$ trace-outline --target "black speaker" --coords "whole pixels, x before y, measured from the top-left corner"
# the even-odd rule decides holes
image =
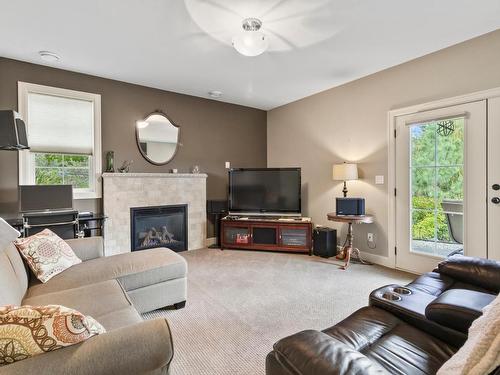
[[[313,230],[313,254],[319,256],[326,258],[336,256],[337,252],[337,231],[334,229],[326,227],[318,227]]]
[[[14,150],[29,149],[25,124],[17,112],[10,110],[0,110],[0,150]]]
[[[212,248],[220,248],[220,219],[228,213],[228,204],[227,200],[207,200],[207,214],[213,217],[214,228],[216,243],[208,247]]]
[[[223,214],[227,213],[228,209],[228,204],[227,200],[207,200],[207,213],[210,214]]]
[[[336,215],[365,215],[365,198],[336,198]]]

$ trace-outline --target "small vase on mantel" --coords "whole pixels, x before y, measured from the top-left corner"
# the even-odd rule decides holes
[[[108,151],[106,155],[106,168],[105,172],[112,173],[116,172],[115,171],[114,166],[114,151]]]

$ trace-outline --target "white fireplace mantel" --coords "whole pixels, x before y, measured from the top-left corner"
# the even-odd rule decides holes
[[[206,174],[164,173],[103,173],[103,209],[106,216],[104,239],[105,247],[105,255],[112,255],[131,251],[131,240],[130,208],[137,207],[159,206],[183,204],[187,204],[188,236],[188,250],[205,247],[206,235]]]
[[[117,178],[175,178],[197,178],[206,179],[209,175],[201,173],[194,174],[196,173],[103,173],[102,176],[104,178],[110,177]]]

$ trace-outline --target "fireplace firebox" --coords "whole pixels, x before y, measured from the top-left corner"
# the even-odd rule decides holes
[[[188,249],[187,212],[187,205],[176,205],[145,207],[134,207],[130,209],[131,219],[131,250],[134,251],[160,247],[165,247],[177,252],[184,251]]]

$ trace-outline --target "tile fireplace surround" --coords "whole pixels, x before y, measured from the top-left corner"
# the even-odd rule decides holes
[[[130,208],[135,207],[162,206],[169,205],[187,204],[188,226],[188,250],[201,248],[205,246],[206,238],[206,174],[142,173],[103,173],[103,207],[104,213],[108,218],[105,224],[105,255],[113,255],[131,251],[131,239]]]

